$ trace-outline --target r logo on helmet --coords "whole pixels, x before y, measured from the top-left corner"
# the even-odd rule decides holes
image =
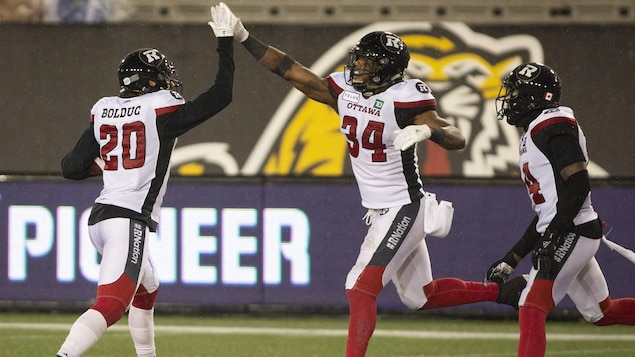
[[[526,64],[522,69],[518,71],[518,75],[521,76],[525,77],[526,80],[530,80],[533,79],[539,74],[540,70],[539,68],[531,64]]]
[[[143,51],[141,54],[145,56],[145,61],[149,64],[153,63],[155,61],[160,60],[162,59],[160,54],[158,50],[154,49],[150,49],[150,50]]]
[[[388,50],[392,52],[398,53],[399,51],[403,50],[404,46],[403,41],[397,36],[393,34],[389,33],[385,33],[383,37],[383,46]]]

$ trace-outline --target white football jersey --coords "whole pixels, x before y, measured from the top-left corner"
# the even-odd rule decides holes
[[[397,150],[393,145],[395,130],[403,128],[415,113],[434,108],[435,100],[429,89],[422,81],[414,79],[396,83],[383,92],[366,98],[351,86],[346,84],[344,71],[331,74],[328,78],[331,88],[337,95],[337,109],[341,121],[340,131],[346,138],[353,171],[359,188],[363,207],[377,209],[400,206],[421,198],[423,194],[423,185],[420,178],[415,146],[405,151]]]
[[[108,97],[100,99],[91,109],[91,119],[94,123],[94,135],[100,146],[100,157],[104,161],[103,178],[104,186],[95,203],[117,206],[150,216],[153,221],[158,221],[159,209],[162,203],[170,170],[170,157],[177,139],[161,139],[158,130],[157,119],[159,115],[175,111],[180,106],[184,104],[183,97],[166,89],[155,92],[132,98]]]
[[[579,143],[587,163],[588,163],[588,156],[585,137],[570,107],[561,106],[556,108],[546,109],[535,119],[531,122],[520,140],[520,154],[519,165],[521,178],[525,182],[533,208],[539,219],[536,225],[536,230],[542,234],[557,213],[558,187],[562,180],[559,176],[559,173],[555,173],[551,163],[533,139],[537,133],[551,125],[565,122],[574,125],[577,131]],[[592,207],[590,193],[574,220],[574,224],[577,225],[588,222],[599,217]]]

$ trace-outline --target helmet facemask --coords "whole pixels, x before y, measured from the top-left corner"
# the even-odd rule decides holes
[[[515,125],[519,115],[523,114],[520,111],[523,106],[523,101],[521,100],[519,91],[510,81],[509,75],[503,79],[503,83],[499,91],[499,93],[495,101],[497,113],[497,118],[500,120],[506,119],[509,124]]]
[[[371,91],[381,87],[388,83],[387,79],[382,76],[382,72],[390,62],[387,58],[382,58],[378,59],[374,56],[366,54],[359,53],[359,51],[351,50],[349,53],[348,59],[346,67],[349,71],[349,80],[351,85],[357,90],[361,92]]]
[[[537,108],[535,97],[533,95],[521,94],[517,87],[507,81],[504,80],[504,83],[500,90],[496,100],[497,117],[499,120],[506,119],[507,123],[511,125],[523,127],[529,123],[533,118],[532,114],[539,114],[535,112],[544,108]]]
[[[497,116],[499,120],[505,119],[510,124],[519,127],[525,127],[545,109],[558,107],[561,94],[561,84],[558,76],[552,69],[544,65],[537,63],[527,63],[519,66],[503,79],[496,101]]]
[[[166,59],[160,66],[160,72],[157,78],[161,81],[159,85],[160,89],[166,89],[182,93],[182,83],[179,79],[178,74],[174,65],[171,61]]]

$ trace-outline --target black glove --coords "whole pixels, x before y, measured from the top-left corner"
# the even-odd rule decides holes
[[[552,261],[554,256],[558,235],[557,233],[549,230],[546,230],[541,239],[536,244],[532,253],[532,262],[534,269],[549,272],[552,266]]]
[[[492,282],[500,284],[503,284],[514,270],[518,263],[514,257],[512,252],[510,251],[501,259],[492,264],[490,268],[489,268],[483,281],[483,285],[487,285],[488,282]]]

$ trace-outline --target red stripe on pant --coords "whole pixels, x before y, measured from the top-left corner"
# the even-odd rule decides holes
[[[118,321],[123,315],[127,306],[130,302],[135,294],[136,284],[126,275],[122,275],[119,279],[114,282],[109,284],[99,285],[97,288],[97,295],[95,304],[91,308],[101,313],[104,317],[107,323],[107,326],[110,326]]]
[[[621,325],[635,325],[635,298],[623,298],[612,300],[609,295],[604,301],[600,302],[600,306],[604,315],[602,319],[594,323],[596,326]]]
[[[535,280],[532,285],[524,304],[519,310],[519,314],[520,334],[518,350],[518,357],[544,357],[546,349],[546,332],[545,328],[547,315],[555,306],[552,295],[554,281],[550,280]]]
[[[363,270],[354,287],[346,292],[349,303],[349,322],[347,344],[346,357],[361,357],[365,356],[368,344],[376,326],[377,311],[376,310],[376,297],[383,287],[382,281],[382,277],[385,270],[384,266],[367,266]]]

